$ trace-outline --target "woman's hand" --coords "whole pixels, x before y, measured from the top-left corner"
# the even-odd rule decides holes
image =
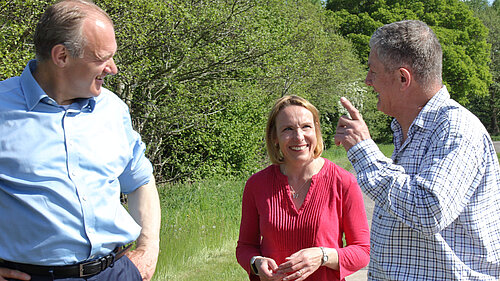
[[[288,257],[286,262],[282,263],[277,269],[276,273],[282,275],[288,275],[282,279],[283,281],[294,280],[299,281],[304,280],[317,270],[321,266],[323,254],[319,247],[309,248],[303,249],[295,253]]]
[[[258,271],[258,277],[259,275],[261,281],[281,281],[285,275],[283,274],[277,274],[276,271],[278,267],[276,263],[273,259],[264,257],[259,257],[255,259],[255,265]]]

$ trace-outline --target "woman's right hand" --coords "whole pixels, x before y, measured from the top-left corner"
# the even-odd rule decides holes
[[[281,281],[286,275],[281,274],[277,274],[276,271],[278,268],[278,266],[274,260],[270,258],[263,257],[259,257],[255,259],[255,265],[257,269],[259,274],[257,275],[259,276],[261,281]]]
[[[27,281],[31,279],[31,278],[28,274],[15,270],[7,268],[4,268],[0,267],[0,281],[6,281],[6,278],[10,278],[18,280],[22,280]]]

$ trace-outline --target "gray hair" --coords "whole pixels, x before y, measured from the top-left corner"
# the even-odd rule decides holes
[[[84,20],[91,14],[96,14],[108,19],[112,24],[112,21],[107,13],[90,1],[84,0],[62,0],[48,7],[37,24],[34,36],[34,42],[37,60],[43,61],[51,58],[51,53],[52,49],[55,45],[62,44],[68,49],[69,53],[72,57],[83,57],[84,48],[86,45],[86,39],[82,32]]]
[[[388,71],[393,71],[401,67],[407,67],[411,69],[417,82],[427,91],[436,84],[442,85],[442,49],[437,37],[430,27],[423,22],[416,20],[405,20],[382,26],[375,31],[370,40],[370,48],[375,51],[379,59]]]

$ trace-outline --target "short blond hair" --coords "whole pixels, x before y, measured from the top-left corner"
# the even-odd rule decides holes
[[[276,119],[279,113],[285,108],[292,105],[300,106],[305,108],[311,112],[313,116],[313,120],[315,125],[315,129],[317,144],[314,150],[314,158],[318,158],[322,154],[324,147],[321,131],[319,112],[315,106],[302,97],[292,95],[290,96],[284,96],[277,100],[271,110],[268,119],[266,129],[266,144],[267,150],[270,160],[273,164],[280,164],[285,163],[279,147],[275,143],[277,136]]]

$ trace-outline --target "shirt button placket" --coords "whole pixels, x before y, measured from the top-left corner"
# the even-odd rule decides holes
[[[92,206],[85,188],[83,180],[83,175],[79,171],[79,157],[78,144],[76,141],[75,132],[79,126],[75,123],[78,119],[78,115],[70,111],[65,114],[64,121],[65,138],[67,150],[67,166],[70,177],[77,191],[82,209],[83,213],[83,220],[84,228],[87,236],[92,246],[95,239],[94,235],[95,233],[94,217],[92,213]],[[94,253],[95,250],[93,246],[90,253]]]
[[[72,180],[75,181],[75,178],[77,174],[75,170],[77,166],[75,162],[77,158],[74,155],[75,148],[72,139],[72,124],[70,115],[69,115],[67,111],[64,117],[63,121],[64,127],[65,141],[67,153],[67,166],[69,174]]]

